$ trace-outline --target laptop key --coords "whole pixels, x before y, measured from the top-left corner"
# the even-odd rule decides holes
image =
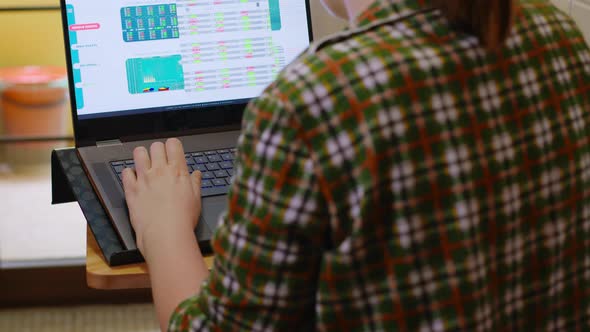
[[[195,157],[194,159],[197,164],[204,164],[208,163],[208,159],[205,157]]]
[[[209,163],[210,162],[218,162],[222,161],[221,157],[218,155],[211,155],[213,156],[208,156]]]
[[[204,180],[203,182],[202,180],[201,186],[202,188],[206,188],[213,187],[213,183],[209,180]]]
[[[222,171],[217,171],[214,173],[216,178],[224,178],[229,177],[229,174],[224,170],[220,170]]]
[[[215,163],[209,163],[211,164],[207,164],[206,167],[207,170],[212,171],[219,170],[219,165]]]
[[[213,179],[215,178],[213,173],[209,172],[203,172],[202,175],[202,179],[204,180]]]
[[[233,169],[229,169],[225,170],[227,171],[230,177],[233,177],[234,171]]]
[[[116,161],[111,163],[113,167],[114,166],[124,165],[124,162],[122,161]]]
[[[233,154],[228,153],[226,154],[222,154],[221,156],[224,161],[229,161],[234,160],[234,158]]]
[[[208,151],[206,152],[205,153],[206,156],[216,155],[217,153],[214,151]]]
[[[186,160],[187,165],[194,165],[195,163],[195,162],[192,157],[187,157]]]
[[[196,153],[192,153],[192,156],[195,157],[200,157],[204,156],[204,154],[200,152]]]
[[[201,164],[196,164],[198,165],[192,165],[193,170],[198,170],[202,172],[203,172],[207,171],[207,167],[206,169],[205,165]]]
[[[214,186],[218,187],[221,186],[226,186],[227,184],[224,179],[215,179],[211,182],[213,182]]]
[[[233,163],[229,162],[225,161],[227,162],[222,162],[219,164],[222,169],[229,169],[233,168]]]
[[[223,149],[221,150],[217,150],[217,153],[222,154],[229,153],[229,150],[227,149]]]

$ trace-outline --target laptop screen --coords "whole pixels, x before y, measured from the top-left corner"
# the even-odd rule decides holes
[[[106,1],[66,0],[66,15],[69,37],[72,82],[77,114],[79,120],[123,115],[205,108],[213,106],[244,103],[260,95],[266,86],[274,80],[277,74],[309,45],[309,26],[307,2],[299,0],[187,0],[165,1],[143,0]]]

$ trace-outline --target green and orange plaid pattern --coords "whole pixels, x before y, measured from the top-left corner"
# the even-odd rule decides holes
[[[574,22],[546,1],[522,0],[513,33],[502,52],[486,52],[472,36],[454,32],[437,11],[423,11],[427,4],[417,0],[377,0],[358,20],[355,27],[313,46],[286,70],[246,111],[228,212],[224,215],[213,243],[216,256],[214,267],[200,294],[182,303],[170,321],[169,330],[329,331],[575,331],[590,331],[590,52]]]

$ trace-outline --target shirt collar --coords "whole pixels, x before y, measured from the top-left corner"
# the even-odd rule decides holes
[[[426,0],[375,0],[372,4],[354,20],[354,27],[362,27],[379,20],[398,17],[409,15],[425,7],[428,1]]]

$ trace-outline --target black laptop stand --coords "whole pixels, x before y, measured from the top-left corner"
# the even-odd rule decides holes
[[[99,200],[83,168],[74,148],[53,150],[51,158],[52,188],[52,204],[57,204],[73,202],[77,201],[103,255],[109,266],[117,266],[145,262],[139,250],[127,250],[124,246]],[[198,243],[203,254],[210,254],[212,250],[209,240]],[[216,197],[203,199],[216,199]]]
[[[142,262],[145,260],[138,250],[126,250],[120,240],[84,171],[74,148],[66,149],[53,150],[51,158],[52,180],[52,204],[59,204],[77,201],[83,213],[100,249],[103,254],[105,259],[110,266],[117,266]]]

